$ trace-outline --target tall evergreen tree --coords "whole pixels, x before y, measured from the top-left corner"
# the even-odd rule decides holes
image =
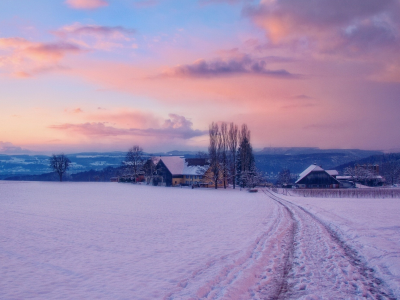
[[[241,129],[239,133],[239,147],[237,151],[237,175],[238,185],[244,187],[248,185],[247,181],[252,172],[255,170],[255,161],[252,148],[250,141],[250,132],[246,124],[243,124]]]

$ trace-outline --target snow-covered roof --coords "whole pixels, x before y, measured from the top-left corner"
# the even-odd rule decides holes
[[[353,179],[353,176],[337,176],[336,179],[339,180],[348,180]]]
[[[173,175],[182,175],[185,163],[185,159],[183,157],[175,156],[163,156],[165,157],[160,157],[160,161],[161,159],[162,161],[171,173]]]
[[[339,174],[337,170],[325,170],[329,175],[334,176],[338,176]]]
[[[185,164],[182,175],[204,175],[204,174],[207,170],[208,169],[208,165],[203,166],[195,165],[188,166],[188,164],[186,161]]]
[[[160,158],[171,173],[173,175],[203,175],[208,168],[207,164],[203,166],[197,165],[189,165],[187,161],[185,161],[185,158],[177,156],[168,156],[164,157],[160,157]]]
[[[322,167],[315,165],[317,164],[312,164],[314,165],[311,165],[301,173],[300,172],[299,179],[295,182],[297,183],[305,177],[310,173],[316,171],[324,171],[324,169],[320,168]]]

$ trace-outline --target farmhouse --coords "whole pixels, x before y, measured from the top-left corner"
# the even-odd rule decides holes
[[[166,156],[160,158],[157,164],[156,169],[157,175],[159,175],[160,179],[159,185],[171,186],[186,185],[196,185],[207,186],[208,184],[204,175],[205,175],[209,168],[209,166],[206,159],[194,158],[185,158],[177,156]]]
[[[318,165],[314,164],[310,166],[299,175],[299,178],[296,182],[296,186],[299,188],[339,188],[339,181],[332,176],[337,176],[337,172],[333,172],[333,170],[326,171]],[[331,173],[332,175],[328,174]]]

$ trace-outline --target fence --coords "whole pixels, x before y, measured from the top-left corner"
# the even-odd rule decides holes
[[[281,194],[289,196],[311,197],[328,198],[374,198],[378,199],[389,198],[400,198],[400,189],[386,188],[376,188],[354,189],[281,189],[273,188],[272,191]]]

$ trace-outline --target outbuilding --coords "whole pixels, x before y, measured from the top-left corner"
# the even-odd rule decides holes
[[[315,164],[310,166],[299,175],[299,179],[296,182],[296,186],[299,188],[339,188],[339,184],[338,180],[337,180],[321,167]]]

